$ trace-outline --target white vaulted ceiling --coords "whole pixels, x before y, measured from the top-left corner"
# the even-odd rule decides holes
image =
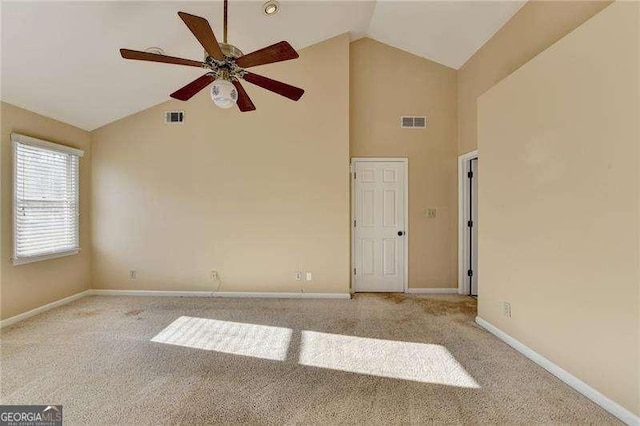
[[[379,1],[375,8],[368,32],[370,37],[379,41],[456,69],[460,68],[480,47],[520,9],[525,1]]]
[[[220,41],[222,37],[222,1],[59,2],[39,1],[3,1],[0,5],[1,23],[1,96],[4,101],[88,130],[93,129],[167,100],[168,94],[197,77],[193,68],[123,60],[119,54],[119,47],[141,50],[154,46],[161,47],[167,55],[202,60],[202,48],[177,16],[180,10],[208,18]],[[340,1],[280,0],[281,10],[276,16],[268,17],[261,12],[262,1],[231,0],[229,7],[229,41],[247,53],[285,39],[297,50],[349,31],[353,39],[366,36],[454,68],[460,68],[522,5],[524,1]]]

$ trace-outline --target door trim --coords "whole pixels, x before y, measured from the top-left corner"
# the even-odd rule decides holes
[[[404,224],[404,266],[403,289],[404,294],[408,292],[408,273],[409,245],[408,243],[410,234],[409,229],[409,176],[408,172],[409,166],[407,157],[352,157],[350,164],[350,175],[351,207],[351,211],[349,227],[351,238],[351,277],[350,292],[355,294],[355,234],[353,230],[353,225],[355,218],[355,184],[353,176],[355,168],[355,163],[360,162],[399,162],[404,163],[405,176],[404,177]]]
[[[463,154],[458,157],[458,294],[468,294],[466,282],[465,261],[468,251],[465,237],[467,228],[464,217],[464,213],[466,204],[465,201],[468,197],[467,184],[467,175],[466,177],[467,170],[466,166],[470,160],[478,158],[478,149],[473,151]]]

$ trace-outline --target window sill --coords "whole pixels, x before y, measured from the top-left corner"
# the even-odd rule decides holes
[[[13,266],[17,266],[36,262],[58,258],[63,257],[74,255],[79,253],[80,249],[75,249],[67,251],[38,256],[23,258],[12,258]]]

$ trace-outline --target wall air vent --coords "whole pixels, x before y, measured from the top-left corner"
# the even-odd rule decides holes
[[[400,122],[402,128],[426,128],[426,116],[402,116]]]
[[[184,112],[182,111],[167,111],[169,112],[165,112],[165,123],[173,124],[182,123],[184,122]]]

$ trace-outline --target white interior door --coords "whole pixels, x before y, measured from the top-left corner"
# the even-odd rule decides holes
[[[405,181],[406,165],[405,161],[368,161],[354,160],[354,221],[353,225],[354,237],[354,289],[358,292],[403,292],[405,280],[405,241],[406,237],[405,218]]]

